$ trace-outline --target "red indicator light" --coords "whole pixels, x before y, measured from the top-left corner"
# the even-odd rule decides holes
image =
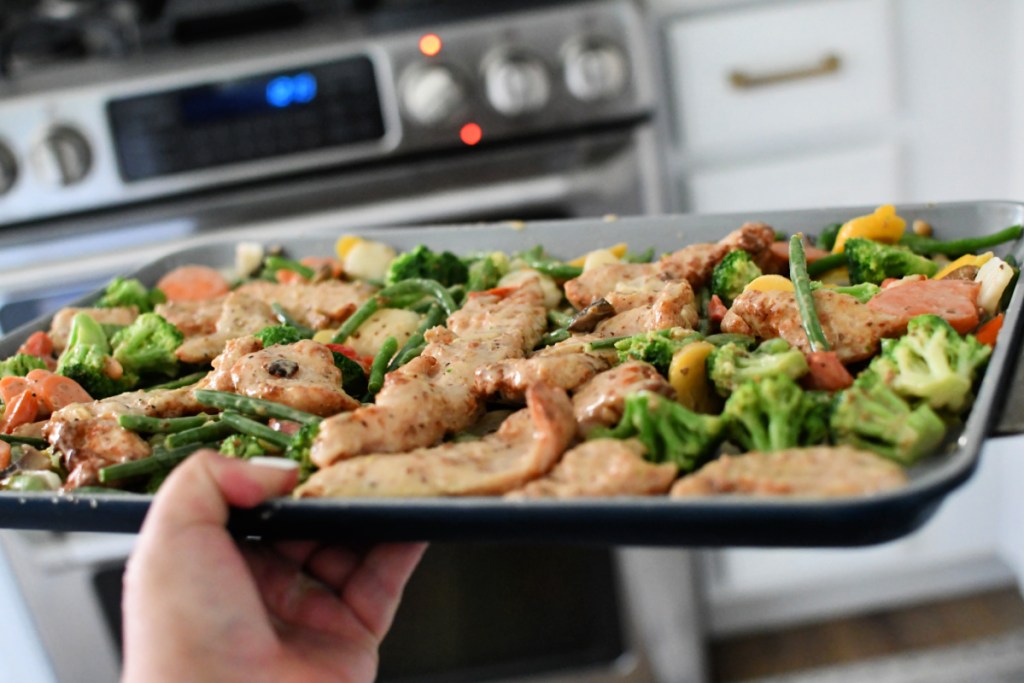
[[[478,144],[482,139],[482,135],[483,135],[481,127],[475,123],[466,123],[460,130],[460,138],[463,143],[470,146]]]
[[[419,48],[422,54],[429,57],[433,57],[440,53],[443,46],[443,43],[438,35],[431,33],[422,36],[419,40]]]

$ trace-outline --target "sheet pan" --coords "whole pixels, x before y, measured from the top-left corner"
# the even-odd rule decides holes
[[[267,537],[508,542],[556,542],[623,545],[843,547],[885,542],[912,532],[930,519],[947,495],[965,482],[975,470],[983,441],[989,434],[1019,431],[1024,427],[1024,398],[1008,395],[1019,350],[1024,287],[1016,288],[1003,329],[971,411],[960,432],[952,435],[947,449],[909,470],[909,484],[900,490],[868,497],[821,500],[789,500],[781,498],[723,497],[701,499],[637,498],[548,501],[509,501],[487,498],[401,500],[277,499],[255,509],[233,511],[229,526],[239,535]],[[818,232],[823,226],[872,211],[874,206],[791,211],[749,212],[737,214],[615,218],[543,222],[377,229],[360,233],[404,250],[421,243],[461,253],[486,249],[517,251],[542,243],[550,252],[568,259],[593,248],[625,241],[637,252],[653,246],[658,254],[695,242],[716,240],[746,221],[759,219],[788,234],[798,231]],[[0,492],[1,527],[63,531],[137,532],[152,496],[126,493],[74,494]],[[900,216],[928,221],[942,238],[981,235],[1024,222],[1024,204],[1009,201],[897,206]],[[174,252],[129,274],[151,285],[168,269],[188,262],[223,267],[233,263],[235,243],[223,241]],[[282,234],[276,242],[293,255],[332,253],[336,234],[300,236]],[[22,327],[0,340],[0,358],[11,354],[31,332],[49,327],[48,316]],[[996,250],[1024,261],[1024,244],[1017,243]],[[78,303],[86,304],[98,298],[97,292]]]

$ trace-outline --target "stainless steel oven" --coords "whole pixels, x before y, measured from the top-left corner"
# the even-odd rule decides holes
[[[0,326],[9,330],[170,249],[222,238],[271,242],[278,236],[376,226],[652,213],[663,210],[664,198],[650,34],[636,5],[628,0],[565,3],[377,2],[117,2],[73,3],[77,25],[51,15],[54,4],[25,2],[21,14],[4,26],[0,86]],[[431,549],[414,578],[382,654],[381,681],[700,681],[704,670],[690,555],[674,550],[440,544]],[[0,535],[6,560],[56,681],[113,681],[119,673],[120,579],[132,536],[7,532]],[[21,39],[18,30],[42,25],[52,35],[90,31],[108,41],[98,55],[69,62],[50,55],[38,36]]]

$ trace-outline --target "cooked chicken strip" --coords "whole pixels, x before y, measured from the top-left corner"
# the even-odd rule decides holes
[[[150,454],[150,446],[141,436],[119,426],[117,419],[120,415],[131,414],[158,417],[178,417],[202,412],[202,406],[194,400],[191,386],[179,389],[131,392],[88,403],[72,404],[55,412],[43,428],[43,435],[60,455],[66,468],[70,473],[65,486],[69,489],[98,483],[98,470],[110,465],[146,457]]]
[[[362,281],[346,282],[335,280],[328,280],[323,282],[282,284],[260,281],[250,282],[239,287],[236,291],[260,300],[269,305],[276,303],[283,307],[291,316],[301,323],[314,329],[324,329],[335,327],[349,317],[356,309],[376,292],[376,288]]]
[[[579,310],[599,298],[604,297],[619,288],[636,289],[651,286],[659,280],[669,281],[685,280],[696,290],[709,281],[713,269],[729,251],[740,249],[750,252],[756,263],[761,263],[770,258],[770,247],[774,239],[774,231],[768,226],[761,223],[747,223],[716,243],[701,243],[688,246],[665,256],[659,262],[643,264],[612,263],[589,270],[579,277],[565,283],[566,298]]]
[[[445,434],[460,431],[476,420],[482,407],[481,399],[473,389],[474,373],[478,367],[509,358],[521,357],[537,343],[546,325],[546,312],[539,280],[530,279],[517,288],[471,295],[464,306],[449,318],[451,329],[435,328],[425,335],[428,345],[418,358],[388,374],[374,404],[332,417],[323,422],[311,451],[312,461],[320,467],[326,467],[336,461],[365,453],[400,452],[437,443]]]
[[[222,352],[227,341],[231,339],[253,334],[268,326],[279,324],[270,305],[260,300],[238,292],[232,292],[224,300],[214,332],[186,338],[176,352],[177,357],[183,362],[197,364],[209,362]]]
[[[623,306],[622,311],[598,324],[593,334],[580,335],[543,349],[524,359],[511,359],[480,367],[476,374],[476,390],[485,395],[500,394],[505,400],[517,402],[521,400],[526,387],[536,382],[546,382],[572,392],[596,375],[610,368],[618,360],[615,350],[587,350],[586,346],[589,341],[678,327],[691,328],[698,320],[692,290],[686,282],[667,282],[661,291],[636,292],[619,297],[613,295],[608,302],[617,301],[616,310]]]
[[[579,433],[584,436],[595,427],[616,425],[623,415],[625,397],[640,391],[648,391],[674,399],[676,393],[666,379],[650,364],[638,361],[630,361],[597,375],[584,384],[573,396],[574,413],[579,426]]]
[[[676,483],[671,492],[672,496],[704,496],[726,494],[820,497],[864,495],[901,487],[906,484],[906,475],[901,467],[873,453],[846,446],[834,447],[815,447],[791,449],[769,453],[754,452],[736,456],[724,455]]]
[[[546,498],[601,497],[663,494],[667,492],[676,478],[678,469],[674,464],[652,464],[643,459],[645,448],[638,440],[595,439],[569,450],[547,475],[507,494],[509,499]]]
[[[59,310],[52,319],[49,335],[53,342],[55,351],[59,353],[66,348],[73,318],[80,312],[85,313],[101,324],[130,325],[138,316],[138,311],[135,306],[127,307],[98,308],[78,307],[66,307]]]
[[[345,496],[352,497],[403,497],[493,495],[504,493],[544,474],[552,467],[571,442],[576,428],[569,399],[562,390],[537,384],[527,392],[527,408],[507,418],[498,431],[477,441],[450,443],[431,448],[420,448],[407,453],[366,455],[338,463],[314,473],[295,493],[299,497]]]
[[[335,365],[331,351],[325,345],[309,340],[302,340],[293,344],[272,346],[266,349],[253,336],[230,341],[224,353],[214,360],[215,369],[203,383],[207,387],[284,404],[296,409],[325,417],[358,407],[360,403],[341,389],[342,374]],[[255,345],[256,349],[239,354]]]
[[[899,319],[887,313],[874,311],[851,296],[821,288],[813,293],[816,309],[825,335],[840,361],[848,363],[868,358],[877,353],[882,338],[900,335],[902,330]],[[793,292],[748,290],[737,297],[721,322],[722,332],[750,334],[760,338],[780,337],[805,353],[811,353],[810,345],[803,329],[800,315]]]
[[[158,304],[153,311],[177,327],[187,337],[203,334],[209,334],[214,332],[226,297],[222,296],[213,299],[198,301],[170,301]]]

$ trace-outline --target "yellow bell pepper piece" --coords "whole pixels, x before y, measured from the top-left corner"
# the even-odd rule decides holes
[[[715,348],[713,344],[705,341],[698,341],[688,344],[673,355],[668,372],[668,379],[676,394],[676,400],[684,406],[697,412],[706,412],[712,408],[714,398],[707,378],[706,359]]]
[[[745,286],[743,291],[753,290],[758,291],[795,291],[793,284],[789,279],[783,276],[774,274],[758,276]]]
[[[346,255],[360,242],[364,239],[353,235],[344,235],[336,241],[335,249],[337,256],[340,261],[344,262]]]
[[[333,329],[323,329],[325,330],[320,330],[315,333],[312,339],[314,341],[322,344],[326,344],[331,342],[337,331]]]
[[[628,245],[625,243],[620,243],[607,248],[617,259],[621,259],[625,255],[628,250]],[[583,267],[587,259],[593,252],[588,252],[588,253],[578,257],[568,262],[568,265],[579,267]],[[599,252],[604,250],[595,250]]]
[[[994,257],[994,252],[986,252],[985,254],[977,255],[969,254],[961,256],[938,271],[933,277],[934,280],[943,279],[956,270],[962,267],[969,266],[974,266],[979,268]]]
[[[906,229],[906,221],[897,215],[893,205],[882,205],[872,214],[852,219],[843,225],[838,233],[832,252],[839,253],[843,251],[846,240],[852,238],[864,238],[885,243],[893,244],[899,241]]]

